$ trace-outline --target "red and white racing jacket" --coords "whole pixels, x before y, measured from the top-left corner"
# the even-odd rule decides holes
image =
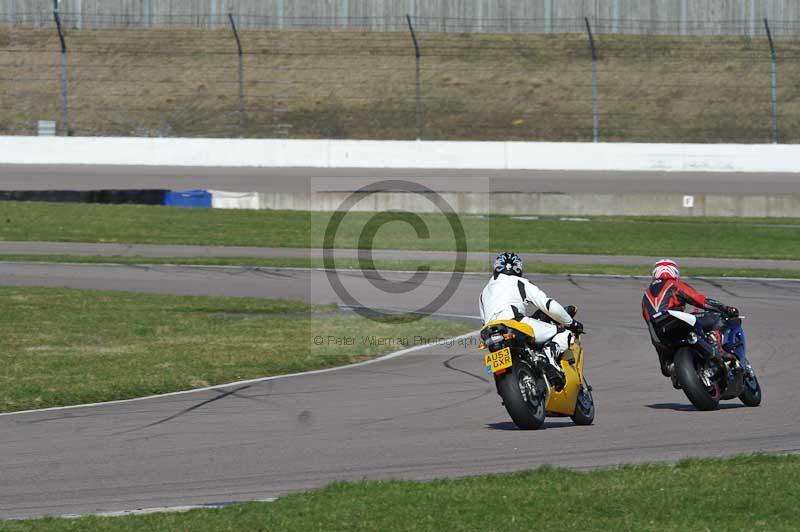
[[[665,310],[675,310],[684,311],[687,304],[702,309],[708,309],[708,298],[700,293],[687,283],[674,279],[656,279],[647,288],[642,299],[643,320],[649,321],[653,315]]]

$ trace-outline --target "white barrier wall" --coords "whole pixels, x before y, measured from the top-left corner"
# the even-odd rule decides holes
[[[685,204],[685,196],[677,194],[564,194],[530,193],[441,192],[436,194],[460,214],[532,215],[539,216],[643,216],[656,214],[664,216],[765,217],[800,217],[800,196],[732,196],[704,194],[692,196],[692,203],[690,207]],[[277,210],[322,211],[336,211],[352,194],[347,192],[323,192],[319,193],[260,193],[259,208]],[[432,213],[439,212],[435,203],[422,194],[393,192],[389,193],[361,194],[358,202],[352,207],[352,211],[373,212],[396,210],[420,213]]]
[[[260,209],[260,195],[255,192],[234,192],[215,190],[208,190],[212,197],[212,208],[231,209]]]
[[[114,138],[91,137],[0,137],[0,164],[74,164],[247,167],[435,168],[648,171],[778,172],[800,172],[800,145],[657,144],[496,142],[308,140],[242,139]]]

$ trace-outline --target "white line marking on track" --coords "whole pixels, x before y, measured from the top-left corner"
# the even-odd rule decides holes
[[[98,517],[119,517],[139,515],[147,515],[159,513],[180,513],[202,509],[221,509],[234,504],[243,504],[256,502],[265,503],[271,503],[278,499],[274,497],[272,498],[257,499],[250,501],[236,501],[190,505],[146,508],[116,511],[93,512],[78,514],[68,514],[48,516],[52,517],[68,519],[78,519],[91,516]],[[32,518],[14,519],[10,519],[13,521],[23,521],[27,520],[40,519],[40,517],[30,517]]]
[[[437,344],[421,344],[390,353],[370,360],[342,366],[289,374],[271,376],[239,381],[189,390],[168,393],[128,399],[103,402],[28,410],[14,412],[0,413],[0,417],[9,417],[18,415],[56,411],[127,403],[196,393],[206,391],[223,389],[242,385],[262,382],[321,374],[369,365],[401,356],[417,351],[433,347],[441,347]],[[480,332],[476,330],[448,339],[454,342],[476,335]]]
[[[12,412],[0,413],[0,417],[8,417],[17,415],[109,405],[154,399],[158,398],[182,395],[274,380],[326,373],[376,363],[430,347],[436,347],[433,345],[423,344],[390,353],[377,358],[353,364],[331,368],[281,375],[272,376],[240,381],[195,389],[121,400],[27,410]],[[800,282],[800,279],[741,277],[713,277],[703,276],[693,278],[700,279],[760,281]],[[649,276],[618,275],[607,274],[546,274],[550,275],[584,277],[649,279]],[[297,268],[263,267],[262,269],[306,271],[325,271],[325,268]],[[190,265],[191,268],[244,268],[239,266]],[[480,331],[473,331],[451,339],[455,342],[476,335]],[[406,271],[394,271],[380,270],[386,273],[409,273]],[[87,265],[84,263],[46,263],[55,264]],[[477,272],[464,272],[468,275],[485,275]],[[131,266],[129,265],[108,263],[112,266]],[[444,274],[453,272],[428,272]],[[467,318],[475,318],[472,316],[457,316]],[[21,264],[13,262],[7,262],[11,264]],[[162,264],[152,266],[166,266]],[[185,265],[175,265],[186,267]]]

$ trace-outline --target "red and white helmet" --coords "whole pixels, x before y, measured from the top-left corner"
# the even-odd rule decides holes
[[[677,263],[670,259],[661,259],[655,263],[652,273],[653,280],[662,279],[664,280],[669,279],[679,279],[680,275],[679,269]]]

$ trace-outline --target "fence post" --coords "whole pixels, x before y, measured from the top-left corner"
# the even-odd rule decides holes
[[[599,125],[598,102],[598,91],[597,68],[597,52],[591,28],[588,17],[585,17],[585,21],[592,57],[592,101],[593,135],[593,142],[599,142]]]
[[[68,103],[68,88],[67,65],[67,50],[64,35],[62,28],[59,12],[56,9],[53,13],[59,37],[61,48],[61,86],[63,127],[65,136],[69,136]]]
[[[772,121],[773,143],[777,144],[779,141],[778,122],[777,91],[777,58],[776,51],[769,24],[767,18],[764,18],[764,23],[769,43],[771,59],[771,99]]]
[[[238,95],[239,117],[240,136],[244,135],[245,116],[244,93],[244,80],[243,51],[239,34],[233,15],[229,11],[228,17],[236,42],[238,54]]]
[[[415,50],[416,74],[415,82],[416,90],[416,126],[417,140],[422,140],[423,136],[423,113],[421,97],[421,55],[419,45],[410,15],[407,14],[406,17]]]

